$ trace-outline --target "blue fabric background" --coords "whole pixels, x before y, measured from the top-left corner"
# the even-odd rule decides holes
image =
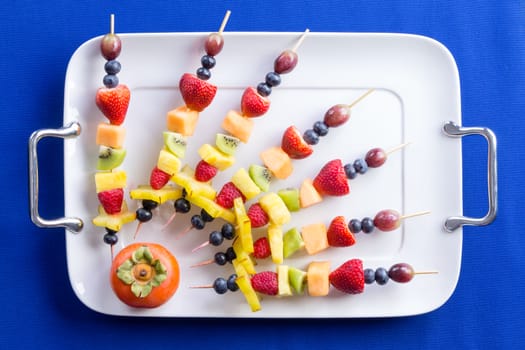
[[[151,0],[101,1],[40,1],[17,0],[4,3],[0,25],[0,79],[1,83],[0,108],[0,146],[3,151],[1,191],[3,204],[0,214],[3,229],[0,235],[1,310],[0,315],[0,349],[35,348],[156,348],[276,348],[299,349],[317,347],[321,349],[352,348],[384,349],[447,348],[478,349],[525,349],[524,312],[525,280],[524,276],[525,242],[523,231],[524,195],[523,176],[525,160],[523,147],[525,71],[525,4],[523,0],[390,1],[368,0],[206,1]],[[118,32],[207,32],[217,30],[217,18],[228,8],[233,12],[227,29],[231,31],[302,31],[307,27],[314,31],[333,32],[399,32],[425,35],[441,41],[454,55],[460,72],[463,122],[465,126],[487,126],[495,130],[499,143],[499,217],[490,227],[465,229],[462,270],[456,291],[445,305],[432,313],[408,318],[349,320],[136,319],[103,316],[87,309],[74,295],[68,281],[63,230],[40,230],[30,222],[28,214],[27,157],[27,139],[34,129],[62,126],[63,85],[68,60],[76,48],[87,39],[106,32],[109,12],[117,15]],[[464,214],[480,216],[486,212],[486,145],[481,138],[464,139]],[[41,179],[41,213],[45,218],[63,214],[61,141],[48,140],[39,147]]]

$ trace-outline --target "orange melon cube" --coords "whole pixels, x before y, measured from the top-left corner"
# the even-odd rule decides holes
[[[194,132],[199,116],[199,112],[188,108],[184,105],[172,110],[167,113],[167,129],[173,132],[179,133],[185,136],[192,136]]]
[[[301,208],[305,208],[319,203],[324,199],[322,197],[315,188],[311,179],[305,179],[301,185],[299,192],[299,196],[300,204]]]
[[[222,123],[221,127],[232,135],[240,139],[242,143],[247,143],[253,130],[254,124],[253,120],[249,118],[243,116],[239,113],[231,109],[227,114]]]
[[[313,255],[318,253],[329,247],[327,236],[327,230],[326,226],[322,223],[316,223],[301,227],[301,235],[303,239],[305,245],[305,249],[309,255]]]
[[[106,123],[100,123],[97,128],[96,139],[96,145],[102,145],[113,148],[122,148],[124,143],[125,137],[126,132],[124,127],[118,125],[114,125]]]
[[[307,270],[307,282],[308,294],[311,296],[324,296],[328,295],[330,285],[329,281],[330,265],[330,261],[314,261],[309,264]]]
[[[285,179],[291,175],[293,171],[293,166],[290,158],[287,153],[283,151],[280,147],[273,147],[261,152],[260,157],[265,165],[272,173],[276,178],[281,179]]]

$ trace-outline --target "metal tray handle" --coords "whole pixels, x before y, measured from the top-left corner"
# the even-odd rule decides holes
[[[461,127],[450,121],[444,124],[443,130],[445,134],[451,137],[461,137],[469,135],[481,135],[487,140],[488,146],[488,195],[489,209],[486,215],[481,218],[474,218],[462,216],[453,216],[446,219],[444,226],[447,231],[451,232],[465,225],[482,226],[492,223],[496,217],[498,208],[497,207],[497,197],[498,193],[497,186],[497,143],[495,134],[490,129],[482,127]]]
[[[44,219],[39,215],[38,206],[39,189],[38,172],[37,145],[41,138],[48,137],[70,138],[78,136],[81,131],[79,122],[73,122],[59,129],[41,129],[33,132],[29,139],[28,149],[29,151],[29,190],[30,214],[32,222],[39,227],[50,228],[63,227],[75,233],[81,232],[83,226],[83,222],[80,218],[65,217],[49,220]]]

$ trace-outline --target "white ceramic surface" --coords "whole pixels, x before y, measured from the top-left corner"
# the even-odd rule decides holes
[[[65,215],[82,217],[86,225],[80,234],[66,233],[69,278],[76,294],[85,305],[99,312],[118,315],[168,317],[293,317],[301,318],[378,317],[410,315],[428,312],[441,306],[451,295],[459,277],[462,241],[462,230],[447,234],[442,227],[446,216],[462,214],[461,140],[444,137],[441,126],[447,121],[461,122],[459,76],[453,57],[443,45],[426,37],[397,34],[310,33],[299,49],[299,63],[294,72],[282,76],[282,84],[272,92],[270,112],[258,119],[250,142],[238,149],[236,164],[213,180],[217,189],[226,182],[236,169],[260,162],[257,153],[271,146],[279,145],[283,130],[293,124],[303,131],[322,118],[327,108],[338,103],[349,103],[372,87],[377,90],[354,107],[351,119],[343,126],[331,129],[315,148],[314,154],[306,160],[294,161],[295,173],[286,181],[273,181],[272,190],[299,185],[306,176],[312,178],[327,160],[341,158],[345,164],[362,156],[372,147],[391,148],[406,142],[413,143],[401,151],[391,154],[385,165],[351,181],[352,193],[346,197],[326,199],[323,203],[294,214],[286,229],[316,222],[328,224],[334,215],[344,215],[347,219],[374,216],[380,209],[391,208],[406,214],[429,209],[431,214],[405,221],[399,230],[386,233],[358,234],[356,246],[346,248],[331,248],[316,256],[298,254],[284,263],[304,269],[312,260],[330,260],[333,269],[350,258],[362,258],[366,268],[388,267],[397,262],[408,262],[420,271],[439,271],[434,275],[418,276],[408,284],[367,285],[362,295],[344,295],[333,289],[329,296],[321,298],[302,296],[286,298],[263,297],[261,312],[252,313],[240,292],[217,295],[210,289],[189,289],[193,285],[211,284],[217,276],[227,277],[233,272],[231,265],[190,268],[192,264],[211,258],[216,251],[223,251],[228,247],[207,247],[192,254],[190,249],[206,240],[209,232],[222,224],[217,220],[202,231],[193,231],[177,241],[177,234],[189,224],[190,214],[180,215],[167,231],[161,232],[161,227],[174,210],[170,202],[156,211],[153,221],[143,226],[138,240],[160,242],[175,254],[181,266],[181,284],[175,296],[165,305],[151,310],[133,309],[121,303],[114,295],[108,283],[110,248],[102,242],[103,230],[90,224],[98,204],[93,179],[98,149],[94,142],[97,123],[106,121],[94,104],[95,92],[102,84],[104,59],[99,54],[99,37],[84,43],[72,56],[67,72],[65,86],[64,122],[79,121],[83,131],[77,139],[65,141]],[[162,143],[166,112],[182,104],[177,82],[183,73],[195,71],[199,66],[205,32],[174,34],[123,34],[120,81],[130,87],[132,95],[126,122],[128,155],[121,169],[127,170],[129,188],[147,182]],[[225,33],[225,45],[209,80],[218,86],[217,98],[200,116],[196,134],[190,138],[185,162],[194,167],[199,159],[196,151],[204,142],[213,143],[226,111],[239,108],[241,94],[246,86],[256,86],[273,67],[273,61],[283,49],[291,48],[302,33]],[[133,242],[134,222],[121,231],[116,251]],[[257,265],[258,270],[275,269],[269,262]],[[134,209],[138,204],[128,198],[128,205]],[[254,231],[256,237],[265,233],[262,228]]]

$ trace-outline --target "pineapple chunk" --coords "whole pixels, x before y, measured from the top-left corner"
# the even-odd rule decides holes
[[[270,246],[272,261],[276,264],[282,264],[284,259],[283,256],[283,233],[281,227],[276,225],[270,225],[268,229],[268,238]]]
[[[96,172],[95,177],[96,193],[102,192],[108,190],[119,188],[125,188],[126,184],[127,176],[125,171],[117,171],[113,172]]]
[[[250,307],[252,312],[260,311],[261,307],[259,297],[251,285],[250,277],[246,276],[241,276],[236,279],[236,282],[240,290],[243,294]]]
[[[221,218],[233,224],[235,223],[235,214],[230,210],[222,207],[212,200],[206,197],[200,196],[191,196],[193,197],[188,196],[188,200],[193,204],[203,209],[211,216],[215,218]]]
[[[247,201],[253,198],[258,195],[261,191],[259,187],[256,184],[251,178],[248,173],[244,168],[241,168],[232,176],[231,181],[242,193],[246,198]]]
[[[99,215],[95,217],[92,221],[95,226],[103,227],[108,228],[116,232],[120,231],[123,225],[134,221],[136,217],[135,212],[129,211],[127,205],[125,201],[123,201],[121,211],[117,214],[110,215],[105,212],[102,206],[98,206]]]
[[[204,161],[222,171],[228,168],[234,164],[235,160],[233,156],[223,153],[215,147],[209,144],[204,144],[199,148],[198,153],[199,155]]]
[[[254,262],[249,254],[245,251],[243,249],[240,239],[235,239],[233,243],[233,248],[236,255],[236,260],[237,260],[239,264],[241,264],[248,274],[255,274],[256,272]]]
[[[283,225],[290,221],[291,217],[290,213],[284,202],[280,196],[272,192],[267,194],[260,198],[259,203],[263,209],[267,214],[271,223],[278,225]]]
[[[253,253],[254,249],[253,244],[253,239],[251,229],[251,222],[246,212],[242,198],[239,197],[234,200],[234,212],[236,217],[236,221],[238,232],[238,236],[242,244],[243,250],[248,253]]]
[[[130,191],[130,198],[137,200],[151,200],[161,204],[169,200],[174,200],[182,196],[182,190],[171,185],[167,185],[162,188],[158,190],[153,189],[150,185],[141,185],[136,189]]]
[[[166,150],[162,149],[159,153],[159,155],[157,163],[157,167],[164,172],[172,176],[179,172],[181,166],[181,162],[179,158],[170,152]]]
[[[188,197],[191,198],[204,197],[212,200],[215,199],[216,193],[215,189],[208,183],[198,181],[194,179],[191,168],[185,166],[182,171],[178,172],[172,176],[171,181],[182,187],[186,190]]]
[[[278,295],[281,296],[292,296],[292,291],[290,287],[289,276],[289,267],[286,265],[278,265],[277,269],[278,281]]]

